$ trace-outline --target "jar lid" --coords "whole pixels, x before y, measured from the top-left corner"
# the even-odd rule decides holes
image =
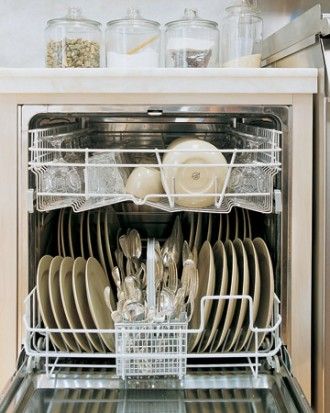
[[[178,26],[182,26],[182,25],[186,26],[197,27],[202,27],[217,28],[219,25],[215,22],[210,20],[202,19],[198,16],[198,11],[195,9],[189,9],[187,7],[184,11],[184,15],[182,19],[169,22],[165,25],[166,29],[170,27]]]
[[[82,16],[81,9],[76,7],[70,7],[66,16],[65,17],[52,19],[47,22],[47,27],[54,25],[61,24],[66,24],[79,26],[80,25],[86,25],[99,28],[102,24],[94,20],[86,19]]]
[[[127,9],[127,14],[124,18],[120,19],[112,20],[107,23],[107,26],[118,25],[127,25],[134,26],[135,24],[140,25],[153,26],[159,28],[161,24],[155,21],[146,19],[142,17],[138,9],[132,8]]]

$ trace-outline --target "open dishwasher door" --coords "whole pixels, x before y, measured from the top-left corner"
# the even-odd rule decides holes
[[[256,378],[245,372],[222,372],[205,374],[199,373],[188,375],[181,381],[166,379],[143,379],[126,382],[114,377],[114,375],[92,371],[85,373],[75,371],[59,373],[50,377],[35,372],[30,374],[24,373],[24,368],[16,374],[7,392],[2,398],[0,406],[0,412],[40,413],[47,412],[79,412],[152,413],[156,411],[160,413],[219,412],[240,412],[305,413],[312,412],[298,384],[285,367],[281,367],[279,372],[262,373]]]

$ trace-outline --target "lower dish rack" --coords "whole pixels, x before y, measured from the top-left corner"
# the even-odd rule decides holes
[[[198,329],[191,329],[187,322],[167,321],[160,323],[153,322],[133,323],[117,323],[114,329],[71,329],[47,328],[43,327],[38,307],[36,286],[25,300],[25,309],[24,322],[26,333],[24,346],[26,354],[34,361],[41,361],[47,374],[50,375],[62,368],[73,368],[82,369],[87,368],[116,369],[117,375],[123,379],[131,377],[156,376],[171,376],[179,378],[183,378],[189,369],[236,368],[241,367],[250,368],[253,376],[258,377],[262,360],[271,359],[280,351],[282,343],[279,332],[281,321],[279,310],[280,302],[278,298],[274,293],[272,316],[272,323],[266,328],[259,328],[253,325],[253,317],[252,298],[246,295],[226,296],[204,296],[201,301],[200,308],[202,320]],[[229,329],[222,346],[216,351],[212,351],[212,345],[209,352],[189,351],[189,341],[193,335],[198,333],[205,334],[205,329],[203,318],[205,304],[209,300],[215,300],[238,301],[247,300],[249,304],[248,312],[249,318],[248,326],[240,331],[240,335],[249,333],[250,337],[244,349],[238,350],[235,345],[230,351],[226,351],[226,343],[231,333]],[[57,335],[69,334],[73,336],[78,333],[99,335],[106,334],[115,337],[115,351],[111,352],[103,347],[103,352],[69,351],[61,351],[52,344],[51,335]]]

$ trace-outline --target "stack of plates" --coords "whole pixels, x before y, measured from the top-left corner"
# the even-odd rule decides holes
[[[110,312],[106,305],[103,297],[104,289],[109,286],[109,281],[101,265],[96,259],[91,257],[87,261],[81,257],[75,258],[58,256],[53,257],[46,255],[39,262],[37,274],[37,294],[41,316],[46,328],[59,329],[59,333],[51,333],[50,338],[54,347],[64,352],[70,351],[77,352],[97,352],[114,351],[115,347],[114,340],[114,334],[110,333],[76,332],[68,333],[60,330],[65,329],[113,329],[114,325]],[[115,304],[112,292],[111,299],[113,305]]]

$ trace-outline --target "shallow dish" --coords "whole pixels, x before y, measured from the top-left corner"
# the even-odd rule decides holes
[[[205,241],[200,251],[198,259],[198,276],[199,278],[198,289],[194,304],[195,309],[191,319],[189,328],[193,329],[197,329],[200,327],[202,319],[201,320],[200,304],[202,297],[206,296],[213,295],[215,284],[215,271],[213,251],[209,242]],[[190,334],[188,345],[188,351],[192,351],[197,345],[203,333],[202,330],[200,333]],[[212,300],[208,300],[205,302],[204,321],[204,326],[207,325],[211,310],[212,304]]]
[[[50,299],[51,306],[57,326],[56,328],[65,329],[69,329],[70,327],[64,309],[60,288],[60,269],[63,259],[64,258],[60,256],[58,256],[53,258],[50,265],[49,272],[49,277],[48,284]],[[75,352],[80,352],[79,346],[78,346],[74,336],[69,333],[61,333],[61,335],[68,348]]]
[[[88,304],[86,289],[85,275],[86,267],[86,260],[79,256],[74,262],[73,266],[72,275],[72,279],[74,300],[79,316],[81,323],[85,329],[96,329],[96,326],[93,320]],[[86,334],[93,347],[99,352],[104,352],[103,344],[99,337],[96,333],[90,333],[86,332]]]
[[[80,320],[75,303],[74,298],[73,289],[72,274],[74,259],[70,257],[65,257],[62,262],[60,268],[60,289],[63,306],[66,317],[68,322],[71,329],[83,329],[83,326]],[[76,340],[84,351],[90,352],[91,348],[88,340],[85,334],[83,333],[74,332],[73,334]]]
[[[175,203],[181,206],[198,208],[212,206],[216,201],[218,196],[207,196],[207,194],[214,193],[218,194],[222,190],[226,175],[228,170],[227,166],[216,166],[204,167],[209,164],[224,165],[228,164],[220,151],[213,145],[208,142],[197,139],[180,139],[171,143],[169,149],[172,151],[165,153],[162,161],[163,165],[163,170],[162,179],[163,187],[168,189],[171,194],[201,194],[206,196],[191,196],[185,197],[175,196]],[[180,166],[185,164],[185,167]]]
[[[54,315],[52,311],[49,292],[49,270],[51,262],[53,257],[46,255],[40,259],[38,266],[37,273],[37,285],[36,283],[38,301],[40,314],[44,324],[46,328],[58,328]],[[50,333],[50,338],[53,344],[57,347],[62,351],[66,351],[66,347],[64,342],[60,334]]]
[[[93,320],[98,329],[114,329],[114,323],[112,319],[110,311],[107,306],[104,299],[104,291],[106,287],[110,287],[110,298],[111,304],[114,309],[116,308],[113,293],[110,286],[109,281],[102,267],[98,261],[92,257],[87,260],[86,271],[86,285],[87,297],[89,306]],[[108,349],[113,352],[115,348],[114,337],[114,333],[99,333]]]

